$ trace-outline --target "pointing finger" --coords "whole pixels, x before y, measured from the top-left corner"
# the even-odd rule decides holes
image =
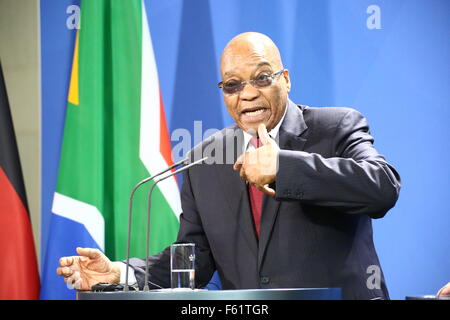
[[[267,131],[267,129],[264,123],[261,123],[258,127],[258,136],[261,141],[262,145],[265,145],[270,144],[271,140],[271,139]]]

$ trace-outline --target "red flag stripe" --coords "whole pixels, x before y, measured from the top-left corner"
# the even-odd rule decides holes
[[[161,91],[160,92],[160,152],[167,164],[169,166],[173,164],[173,161],[171,151],[171,146],[168,131],[164,108]]]
[[[31,226],[27,211],[24,205],[16,191],[1,167],[0,168],[0,250],[2,257],[0,260],[0,276],[1,280],[0,289],[0,300],[11,299],[38,299],[39,293],[39,277]]]

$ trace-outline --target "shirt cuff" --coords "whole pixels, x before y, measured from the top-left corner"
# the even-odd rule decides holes
[[[125,285],[126,281],[126,267],[127,269],[126,263],[121,262],[119,265],[120,271],[120,283],[121,285]],[[136,284],[137,282],[135,275],[134,269],[130,267],[128,267],[128,284],[131,286]]]

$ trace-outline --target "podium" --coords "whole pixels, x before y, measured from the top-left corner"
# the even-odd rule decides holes
[[[201,290],[183,291],[161,290],[142,291],[114,292],[97,292],[81,291],[77,292],[77,300],[341,300],[341,288],[288,288],[286,289],[256,289],[234,290]]]
[[[420,295],[418,296],[407,296],[406,295],[405,300],[450,300],[450,295],[439,295],[441,296],[435,295]]]

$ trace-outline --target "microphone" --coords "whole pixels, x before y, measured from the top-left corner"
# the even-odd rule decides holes
[[[141,181],[135,185],[130,194],[129,200],[128,223],[127,247],[126,262],[126,271],[124,291],[129,291],[128,278],[128,274],[130,254],[131,229],[132,221],[132,200],[137,189],[144,184],[153,179],[182,164],[186,164],[190,158],[187,157],[175,163],[169,167],[162,171],[152,176],[146,178]]]
[[[149,191],[148,197],[147,210],[147,223],[146,246],[146,260],[145,279],[145,283],[143,291],[149,291],[149,284],[148,286],[149,280],[148,281],[149,273],[149,247],[150,225],[150,218],[151,200],[151,196],[154,189],[158,183],[172,176],[182,172],[188,169],[193,166],[205,161],[208,157],[203,158],[189,164],[185,165],[185,166],[158,179],[155,179],[154,182]]]

